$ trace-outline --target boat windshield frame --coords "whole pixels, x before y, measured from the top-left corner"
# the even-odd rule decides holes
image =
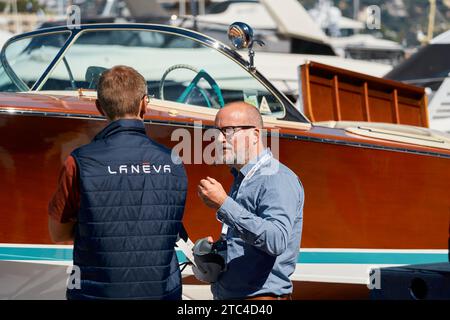
[[[278,99],[285,109],[284,117],[278,120],[292,121],[306,123],[310,123],[309,119],[297,109],[291,101],[266,78],[256,69],[250,69],[247,61],[236,51],[219,41],[200,33],[183,28],[165,25],[132,23],[120,24],[107,23],[103,24],[86,24],[70,28],[67,26],[60,26],[41,29],[26,33],[14,36],[7,41],[0,52],[0,60],[6,72],[13,82],[23,91],[39,91],[48,77],[70,47],[84,31],[132,30],[153,31],[167,33],[185,37],[218,51],[236,63],[255,79]],[[60,33],[61,32],[70,32],[69,36],[56,55],[31,88],[28,87],[13,70],[8,62],[6,55],[7,48],[14,42],[30,37],[40,36],[48,34]]]

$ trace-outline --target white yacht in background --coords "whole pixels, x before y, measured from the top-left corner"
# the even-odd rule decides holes
[[[198,2],[198,14],[192,15],[186,15],[188,1],[155,0],[107,0],[104,8],[100,8],[97,16],[81,16],[81,23],[102,23],[130,21],[140,23],[153,23],[164,24],[196,30],[214,38],[224,43],[228,43],[227,32],[229,25],[237,21],[241,21],[251,25],[255,33],[254,37],[266,44],[262,47],[254,45],[254,50],[258,52],[255,63],[258,68],[272,83],[292,100],[296,101],[299,94],[299,66],[309,61],[314,61],[378,77],[384,76],[393,67],[385,64],[345,58],[338,55],[334,49],[330,39],[304,8],[297,0],[255,0],[213,1],[205,8],[202,1]],[[47,23],[41,27],[48,27],[67,24],[63,21]],[[180,2],[177,7],[170,3]],[[242,52],[242,56],[247,56],[247,52]]]
[[[0,30],[0,50],[3,46],[14,34],[8,31],[4,30]]]
[[[385,78],[395,80],[428,88],[428,104],[430,128],[450,133],[450,61],[449,57],[450,53],[450,30],[437,36],[427,45],[421,48],[407,60],[397,66],[385,76]]]
[[[433,97],[428,106],[429,116],[430,128],[445,132],[450,134],[450,76],[449,74],[442,83],[438,90],[434,93]]]
[[[255,33],[255,38],[264,42],[266,46],[254,48],[260,52],[296,53],[324,55],[336,55],[326,35],[297,0],[283,0],[282,2],[270,0],[240,0],[238,1],[225,1],[213,4],[207,9],[207,14],[196,16],[198,28],[223,42],[227,42],[227,29],[229,25],[237,20],[244,22],[252,26]],[[188,26],[189,21],[183,26]]]
[[[196,26],[199,31],[227,43],[227,29],[230,24],[236,21],[241,21],[251,25],[255,32],[255,38],[266,43],[263,47],[254,46],[258,53],[255,62],[260,71],[273,83],[293,100],[297,99],[299,92],[299,66],[309,61],[313,61],[362,73],[377,77],[382,77],[393,68],[388,64],[345,58],[337,54],[330,39],[300,3],[296,0],[283,0],[281,6],[279,0],[240,0],[236,1],[220,1],[208,7],[207,14],[196,16]],[[192,20],[188,19],[179,25],[183,27],[193,28]]]
[[[318,0],[313,8],[307,11],[315,21],[329,37],[330,43],[337,54],[342,57],[383,63],[393,65],[395,65],[404,59],[405,55],[405,51],[402,45],[394,41],[381,38],[374,35],[373,32],[369,33],[363,33],[368,28],[366,24],[360,21],[365,18],[357,20],[343,16],[339,8],[335,6],[331,0]],[[364,10],[360,14],[364,16]]]

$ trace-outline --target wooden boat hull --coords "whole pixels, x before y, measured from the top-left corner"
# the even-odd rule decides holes
[[[430,249],[447,249],[450,198],[447,193],[450,188],[449,158],[443,152],[441,157],[404,151],[400,149],[378,149],[374,146],[362,146],[340,137],[326,141],[312,134],[320,134],[320,129],[313,129],[301,136],[287,136],[280,139],[280,160],[297,173],[303,182],[306,194],[302,248]],[[105,125],[104,121],[83,119],[0,114],[0,174],[2,181],[0,188],[1,215],[0,220],[0,238],[2,243],[30,243],[41,244],[50,243],[47,228],[47,205],[55,188],[61,164],[74,148],[90,141]],[[220,229],[212,211],[202,204],[196,193],[197,181],[206,176],[212,176],[229,188],[232,181],[227,167],[202,164],[187,164],[189,190],[184,220],[192,239],[196,239],[209,234],[217,236]],[[147,123],[148,135],[164,145],[173,146],[176,142],[170,140],[171,132],[178,127],[173,125]]]
[[[318,289],[312,282],[328,283],[332,293],[336,286],[349,284],[359,293],[367,292],[368,268],[404,264],[441,262],[447,260],[447,249],[450,199],[447,192],[450,188],[449,151],[419,147],[407,149],[402,145],[388,141],[374,141],[347,134],[343,130],[314,127],[309,130],[280,129],[279,159],[297,173],[303,182],[306,195],[302,241],[298,263],[293,279],[302,283],[313,295]],[[54,191],[62,162],[73,149],[89,142],[107,123],[95,118],[68,116],[45,116],[36,109],[25,114],[0,113],[0,174],[2,181],[0,185],[0,244],[0,258],[1,262],[14,261],[36,263],[49,266],[57,264],[65,268],[71,263],[71,245],[61,248],[52,246],[47,229],[47,205]],[[232,183],[228,167],[202,164],[186,164],[189,186],[184,222],[192,240],[211,235],[217,237],[220,231],[214,212],[203,205],[196,193],[197,182],[206,176],[214,177],[228,188]],[[171,141],[171,133],[182,126],[193,134],[193,128],[182,117],[167,121],[167,114],[153,112],[146,118],[148,136],[172,148],[178,141]],[[95,114],[91,101],[80,105]],[[211,125],[211,119],[200,119],[207,125]],[[44,245],[44,250],[37,249],[32,245]],[[309,295],[302,290],[300,297]],[[185,259],[180,252],[180,260]]]

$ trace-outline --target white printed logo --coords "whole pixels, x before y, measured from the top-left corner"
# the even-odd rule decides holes
[[[155,173],[159,174],[160,173],[171,173],[171,165],[152,165],[149,163],[141,163],[143,164],[129,165],[125,164],[116,166],[107,166],[108,173],[112,175],[119,174],[138,174],[143,173],[148,174]]]

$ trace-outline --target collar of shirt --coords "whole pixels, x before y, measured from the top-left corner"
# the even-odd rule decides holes
[[[262,159],[266,154],[270,154],[268,155],[272,156],[272,154],[269,148],[265,148],[257,157],[251,160],[239,170],[238,170],[234,168],[231,169],[231,172],[236,179],[240,172],[244,178],[251,170],[254,167],[258,161]]]

